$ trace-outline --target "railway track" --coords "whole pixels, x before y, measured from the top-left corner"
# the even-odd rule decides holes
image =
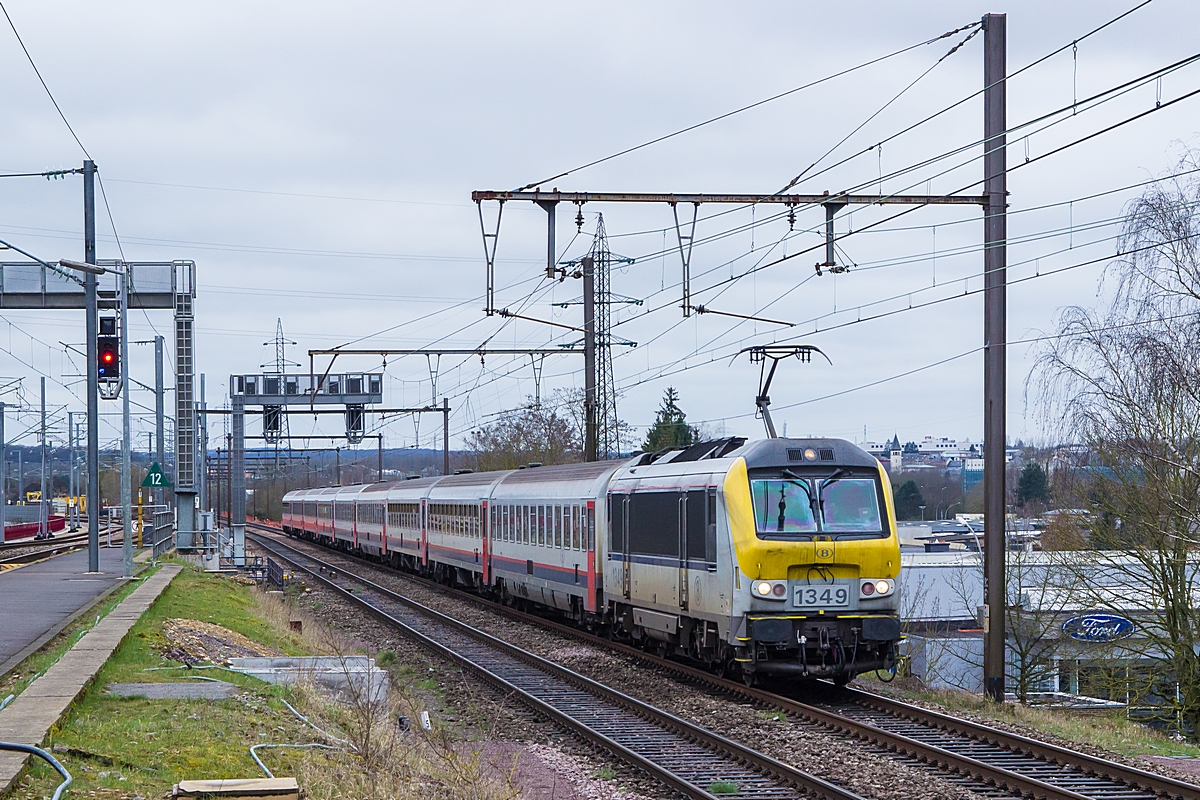
[[[32,537],[24,539],[7,542],[0,542],[0,553],[14,549],[42,544],[54,544],[70,542],[81,542],[86,543],[88,534],[84,533],[79,533],[56,536],[50,539],[43,539],[39,540]]]
[[[502,692],[514,695],[559,725],[579,735],[648,774],[688,798],[699,800],[734,798],[741,800],[797,800],[802,797],[818,797],[830,800],[863,800],[859,796],[507,643],[277,539],[252,536],[261,548],[308,574],[335,593],[429,649],[439,653],[484,678]]]
[[[87,533],[56,537],[45,540],[29,540],[5,543],[0,553],[0,570],[29,563],[54,555],[78,549],[87,545]],[[5,552],[21,548],[33,548],[28,551],[9,556],[2,556]]]
[[[1167,777],[866,692],[827,686],[821,698],[813,698],[811,691],[802,699],[748,687],[690,666],[660,658],[624,644],[608,641],[567,625],[496,604],[467,593],[457,592],[453,595],[505,615],[654,664],[685,679],[748,700],[885,749],[897,759],[933,771],[954,773],[956,782],[972,791],[998,798],[1018,796],[1067,800],[1153,800],[1157,798],[1200,800],[1200,787]],[[444,586],[404,573],[404,577],[445,591]],[[279,537],[281,532],[268,526],[252,526]]]

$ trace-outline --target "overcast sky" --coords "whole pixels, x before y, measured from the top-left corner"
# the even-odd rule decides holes
[[[572,331],[482,314],[485,266],[473,189],[512,189],[976,22],[985,12],[1007,12],[1010,73],[1077,39],[1136,3],[952,2],[910,4],[746,3],[107,3],[7,0],[4,4],[65,115],[98,165],[126,260],[192,259],[197,263],[197,370],[206,374],[209,405],[224,404],[229,373],[254,371],[270,360],[277,317],[307,372],[307,350],[354,342],[360,347],[550,346],[572,342]],[[701,207],[692,262],[694,301],[722,311],[796,323],[794,327],[709,315],[681,318],[679,260],[668,206],[588,204],[577,236],[573,206],[559,208],[557,234],[562,259],[584,253],[602,212],[613,251],[637,260],[613,273],[614,292],[643,302],[619,306],[617,335],[638,345],[614,348],[620,415],[635,426],[649,425],[665,387],[677,386],[687,416],[714,432],[759,436],[763,425],[752,416],[758,374],[738,349],[790,337],[819,346],[834,362],[784,363],[771,391],[778,425],[792,435],[917,439],[925,435],[979,438],[982,430],[982,224],[976,207],[921,208],[840,243],[846,274],[815,276],[816,251],[754,272],[754,267],[820,244],[821,209],[802,210],[791,226],[776,208]],[[929,70],[970,32],[964,32],[548,184],[565,191],[775,192],[816,161],[816,173],[975,93],[982,85],[982,34]],[[1057,308],[1095,302],[1105,256],[1112,255],[1122,209],[1140,188],[1084,198],[1169,173],[1198,130],[1197,97],[1011,173],[1010,281],[1009,339],[1030,339],[1052,329]],[[1200,8],[1187,0],[1159,0],[1009,81],[1009,120],[1013,127],[1195,54]],[[979,141],[982,104],[976,97],[906,134],[796,186],[800,193],[863,187],[884,193],[958,191],[981,178],[978,146],[897,178],[888,175]],[[59,117],[10,30],[0,26],[0,172],[77,167],[85,156]],[[51,407],[83,410],[82,360],[63,349],[84,341],[82,313],[11,311],[0,329],[0,376],[24,377],[23,400],[36,405],[38,373],[47,374]],[[530,204],[508,204],[498,238],[497,305],[539,318],[578,325],[579,309],[580,281],[545,282],[545,214]],[[0,236],[48,260],[83,257],[81,178],[7,179],[0,183]],[[436,394],[451,399],[453,442],[536,391],[529,358],[442,358]],[[1198,88],[1200,67],[1188,66],[1097,105],[1048,119],[1010,137],[1010,168]],[[1011,438],[1038,439],[1038,414],[1023,391],[1037,345],[1010,348],[1008,429]],[[421,405],[434,399],[425,358],[390,358],[385,391],[387,405]],[[546,358],[541,391],[583,384],[580,356]],[[172,334],[170,314],[132,314],[131,340]],[[837,218],[838,233],[861,229],[902,210],[849,209]],[[412,446],[418,431],[410,417],[384,427],[386,446]],[[152,384],[152,348],[134,346],[132,373]],[[98,255],[121,255],[101,204]],[[291,432],[336,432],[338,424],[296,418]],[[107,403],[102,442],[116,437],[119,404]],[[440,446],[438,417],[419,427],[421,445]],[[345,368],[380,369],[379,356],[345,362]],[[153,407],[151,393],[138,390],[134,402]],[[34,422],[23,413],[8,431]]]

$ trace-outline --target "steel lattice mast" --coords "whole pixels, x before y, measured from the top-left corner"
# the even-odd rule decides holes
[[[631,260],[613,255],[608,244],[603,217],[600,213],[590,252],[594,264],[596,288],[595,310],[596,322],[596,337],[597,449],[599,458],[606,459],[621,452],[620,430],[617,408],[616,386],[613,372],[612,349],[613,342],[611,332],[613,296],[611,288],[611,267],[614,262],[627,263]]]
[[[287,414],[280,413],[280,408],[274,405],[273,412],[264,411],[264,436],[268,442],[275,445],[275,469],[279,468],[279,450],[280,442],[286,442],[290,450],[290,429]],[[275,356],[274,363],[261,365],[261,369],[273,367],[275,373],[281,382],[289,366],[301,366],[297,363],[289,361],[286,357],[286,347],[297,343],[284,338],[281,318],[277,318],[277,330],[273,342],[265,342],[264,345],[274,344]],[[269,413],[273,418],[269,424],[266,418]]]

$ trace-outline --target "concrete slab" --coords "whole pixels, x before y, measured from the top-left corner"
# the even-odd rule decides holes
[[[75,615],[94,603],[101,594],[115,589],[121,581],[122,553],[120,548],[100,548],[100,574],[86,574],[88,562],[86,550],[76,551],[16,569],[0,572],[0,608],[4,609],[5,620],[0,629],[0,675],[8,672],[31,652],[29,648],[66,623]]]
[[[194,681],[188,682],[108,684],[107,693],[122,697],[140,697],[152,700],[173,699],[189,700],[194,699],[221,700],[236,696],[242,690],[237,685],[222,681]]]
[[[0,740],[36,745],[41,744],[51,727],[58,723],[72,703],[82,692],[136,622],[136,618],[124,613],[105,617],[74,647],[0,712]],[[119,608],[138,607],[151,604],[182,569],[177,566],[167,566],[145,580],[124,600]],[[28,757],[0,755],[0,796],[13,786],[23,770]],[[89,639],[89,646],[81,647]]]

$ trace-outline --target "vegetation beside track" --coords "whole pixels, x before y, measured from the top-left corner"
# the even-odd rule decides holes
[[[1153,756],[1200,758],[1200,745],[1174,736],[1169,733],[1125,718],[1123,711],[1083,711],[1023,706],[1016,703],[994,704],[977,695],[960,691],[927,689],[914,686],[885,685],[866,676],[860,676],[859,683],[865,690],[878,692],[897,699],[936,709],[955,716],[963,716],[985,724],[997,723],[1009,730],[1023,731],[1036,738],[1057,737],[1066,746],[1099,749],[1133,758]]]
[[[329,743],[292,714],[284,704],[285,700],[325,729],[356,744],[366,758],[344,751],[289,748],[259,750],[259,755],[277,776],[298,776],[308,798],[456,797],[470,795],[481,800],[499,800],[515,793],[477,764],[459,758],[454,735],[437,724],[430,733],[402,733],[395,724],[397,704],[383,713],[371,713],[351,703],[336,703],[312,688],[274,686],[224,669],[189,670],[162,655],[170,645],[164,630],[165,621],[180,618],[219,625],[285,655],[350,653],[352,649],[306,616],[301,634],[288,627],[299,615],[279,599],[244,583],[187,566],[136,624],[93,683],[44,743],[74,776],[70,792],[83,797],[163,797],[179,780],[264,777],[248,751],[251,745]],[[186,675],[217,678],[240,687],[228,700],[154,700],[111,696],[105,691],[110,683],[159,683],[184,681]],[[12,800],[48,797],[57,783],[57,776],[37,759],[26,776],[9,796]],[[419,712],[406,688],[392,681],[405,713],[419,720]],[[69,636],[62,649],[76,640]]]

